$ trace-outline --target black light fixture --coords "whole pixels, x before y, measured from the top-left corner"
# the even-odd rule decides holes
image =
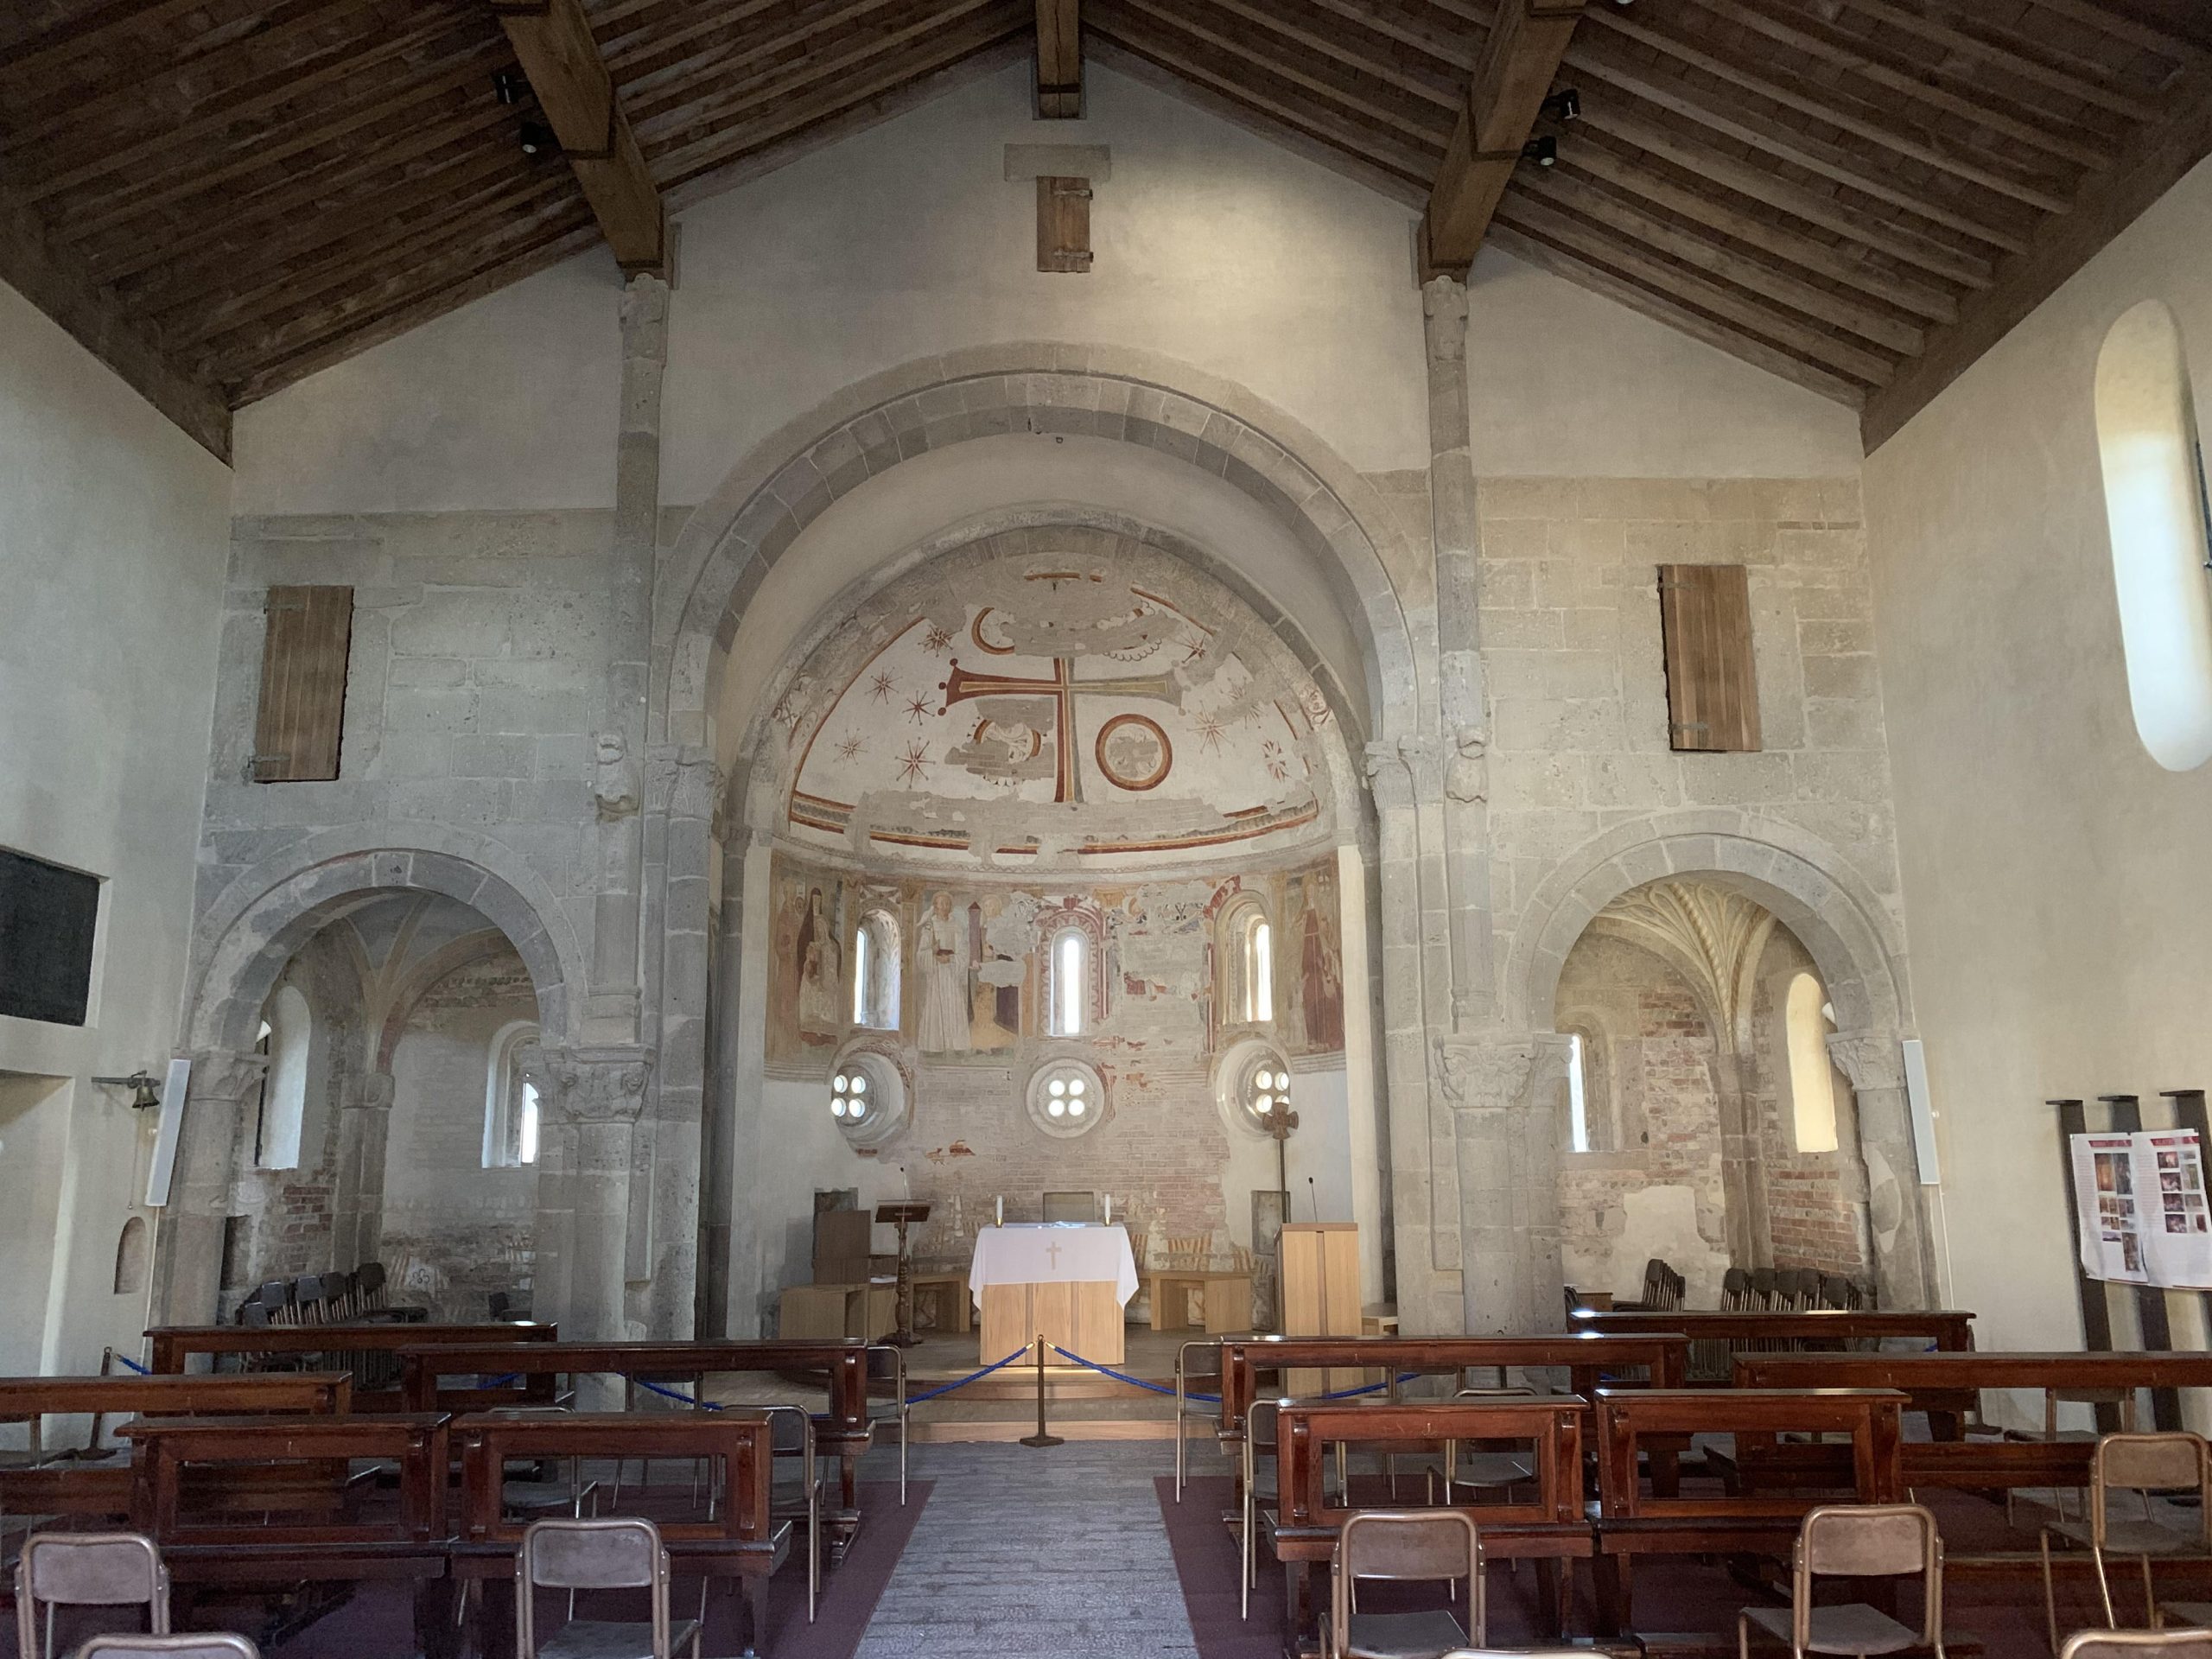
[[[1558,150],[1556,139],[1548,135],[1532,138],[1524,144],[1522,152],[1522,159],[1535,162],[1540,166],[1548,168],[1556,164]]]
[[[515,106],[522,103],[527,93],[527,85],[521,77],[512,72],[502,71],[494,75],[495,93],[499,103],[504,106]]]
[[[557,142],[552,129],[543,121],[527,120],[522,124],[519,135],[520,148],[525,156],[534,157],[557,151]]]
[[[1544,117],[1564,123],[1580,118],[1581,111],[1579,89],[1567,86],[1548,97],[1540,106],[1540,113]]]

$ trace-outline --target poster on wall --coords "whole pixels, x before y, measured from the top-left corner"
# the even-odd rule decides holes
[[[2081,1259],[2089,1277],[2109,1281],[2176,1287],[2212,1288],[2212,1207],[2209,1207],[2202,1148],[2193,1129],[2078,1135],[2069,1138],[2077,1199]]]

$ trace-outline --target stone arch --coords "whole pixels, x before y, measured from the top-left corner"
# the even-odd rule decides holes
[[[404,889],[438,893],[470,906],[507,937],[530,970],[544,1032],[567,1034],[586,984],[582,953],[569,919],[543,877],[516,854],[488,836],[442,825],[399,823],[334,830],[315,836],[237,876],[204,912],[186,996],[183,1027],[187,1046],[196,1050],[242,1052],[253,1046],[253,1022],[284,966],[345,900]]]
[[[1236,491],[1304,546],[1356,633],[1371,714],[1368,735],[1391,741],[1419,731],[1421,694],[1412,636],[1388,570],[1407,550],[1377,491],[1312,433],[1243,387],[1160,354],[1130,348],[1013,343],[919,359],[861,381],[756,445],[690,517],[668,561],[658,598],[652,700],[658,734],[680,744],[705,743],[717,704],[720,671],[740,614],[776,563],[808,526],[842,497],[913,458],[974,440],[1020,434],[1106,440],[1160,452]]]
[[[1690,810],[1652,815],[1615,828],[1569,853],[1538,887],[1516,931],[1508,966],[1507,991],[1514,1022],[1528,1028],[1546,1028],[1567,952],[1605,906],[1634,888],[1669,875],[1693,876],[1738,889],[1768,909],[1799,938],[1821,969],[1845,1029],[1903,1036],[1910,1023],[1903,946],[1897,923],[1872,886],[1836,849],[1793,826],[1743,813]]]

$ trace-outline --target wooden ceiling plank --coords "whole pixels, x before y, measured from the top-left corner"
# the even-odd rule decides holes
[[[1402,106],[1402,101],[1369,95],[1338,80],[1261,51],[1250,38],[1215,29],[1196,20],[1182,0],[1121,0],[1122,4],[1169,25],[1238,60],[1263,67],[1269,73],[1391,128],[1418,142],[1430,142],[1442,124],[1424,123]]]
[[[1272,111],[1247,101],[1232,90],[1151,57],[1110,30],[1100,29],[1093,35],[1093,56],[1124,75],[1198,106],[1225,121],[1388,198],[1418,210],[1426,202],[1433,162],[1422,168],[1419,175],[1408,174],[1296,124]]]
[[[1276,83],[1267,79],[1255,87],[1253,70],[1272,78],[1273,67],[1225,54],[1211,56],[1203,43],[1194,44],[1177,32],[1162,34],[1160,19],[1153,14],[1136,15],[1124,9],[1125,0],[1093,0],[1097,29],[1157,64],[1188,85],[1203,87],[1289,130],[1300,131],[1351,157],[1401,177],[1423,181],[1422,201],[1442,152],[1442,134],[1432,134],[1427,141],[1407,139],[1352,122],[1338,105],[1313,100],[1295,101],[1265,95]]]
[[[1080,119],[1083,116],[1083,65],[1079,0],[1035,0],[1035,114],[1039,119]]]
[[[622,270],[664,271],[667,257],[666,218],[655,183],[579,0],[493,0],[493,8]]]
[[[0,203],[0,281],[16,289],[189,436],[227,465],[231,458],[230,413],[220,394],[194,379],[130,321],[66,249],[52,246],[28,207]]]
[[[205,0],[111,0],[41,33],[21,35],[0,45],[0,79],[16,81],[48,78],[58,60],[99,44],[120,29],[145,28],[167,21],[205,3]]]
[[[1324,60],[1342,63],[1455,115],[1463,97],[1464,77],[1452,73],[1448,65],[1434,64],[1421,73],[1381,52],[1367,49],[1363,43],[1317,29],[1286,10],[1279,0],[1255,4],[1253,0],[1210,0],[1216,8],[1320,54]]]
[[[1986,88],[1982,98],[1969,97],[1936,82],[1933,69],[1905,70],[1872,54],[1861,40],[1821,27],[1815,19],[1796,11],[1777,12],[1775,0],[1690,0],[1719,18],[1822,60],[1887,90],[1975,123],[1994,132],[2089,169],[2109,167],[2117,146],[2097,133],[2078,137],[1991,106]]]
[[[757,8],[747,6],[721,11],[708,8],[708,24],[658,29],[621,54],[609,48],[607,61],[623,90],[623,99],[634,124],[642,130],[649,116],[690,95],[702,85],[731,75],[760,62],[794,58],[810,52],[823,35],[847,36],[874,26],[867,20],[883,10],[900,7],[904,0],[830,0],[794,17],[779,17],[772,27],[744,24],[741,20]]]
[[[2140,94],[2122,91],[2069,68],[2052,65],[2004,43],[1942,22],[1941,18],[1961,16],[1950,8],[1936,5],[1932,16],[1891,0],[1840,0],[1843,4],[1862,15],[1988,63],[2018,79],[2031,82],[2137,123],[2145,115]],[[1915,4],[1926,6],[1929,0],[1914,0]]]
[[[1835,94],[1814,96],[1790,84],[1778,69],[1756,69],[1672,33],[1639,23],[1610,9],[1594,11],[1594,24],[1741,89],[1954,177],[2046,213],[2063,213],[2070,205],[2070,194],[2057,186],[2019,176],[1955,154],[1950,148],[1846,109]]]
[[[1361,28],[1414,48],[1455,72],[1462,80],[1471,73],[1479,55],[1479,46],[1467,30],[1434,23],[1428,16],[1411,16],[1396,10],[1380,9],[1362,0],[1312,0],[1313,4]]]
[[[1585,9],[1579,0],[1505,0],[1485,40],[1423,218],[1420,236],[1422,271],[1466,272],[1479,249],[1485,230],[1521,157]]]
[[[1739,359],[1854,410],[1864,402],[1866,388],[1844,376],[1834,374],[1727,323],[1680,303],[1669,296],[1642,286],[1622,275],[1520,231],[1502,219],[1493,224],[1491,240],[1506,252],[1712,346]]]
[[[1818,322],[1662,258],[1631,238],[1621,237],[1516,190],[1510,193],[1498,209],[1500,220],[1633,276],[1648,286],[1709,313],[1733,321],[1799,356],[1852,379],[1878,386],[1893,377],[1897,365],[1894,357],[1839,338]]]
[[[2173,117],[2141,135],[2114,172],[2089,180],[2072,215],[2049,222],[2031,251],[2000,264],[1994,287],[1964,303],[1957,324],[1932,334],[1928,348],[1881,395],[1870,400],[1862,416],[1862,435],[1869,454],[1897,432],[2212,150],[2212,67],[2193,70],[2177,88]]]
[[[1731,284],[1764,296],[1891,352],[1908,356],[1917,354],[1925,345],[1923,327],[1888,308],[1822,286],[1745,253],[1721,240],[1667,219],[1560,168],[1534,170],[1516,181],[1516,188],[1535,200],[1554,203]]]
[[[489,35],[427,78],[362,100],[346,111],[274,143],[252,146],[215,166],[185,165],[143,188],[110,191],[89,199],[82,212],[65,203],[55,233],[69,243],[92,238],[140,218],[151,210],[172,202],[213,194],[224,201],[217,188],[238,177],[344,139],[379,122],[405,125],[420,105],[474,82],[488,87],[491,67],[502,49],[497,37]],[[375,152],[365,157],[370,165],[389,164],[389,156]]]
[[[2086,25],[2186,67],[2205,61],[2212,54],[2206,45],[2093,0],[2031,0],[2039,9]]]
[[[111,148],[72,167],[42,172],[26,199],[41,201],[105,175],[134,168],[149,157],[181,156],[200,139],[265,111],[279,109],[320,91],[325,86],[343,84],[387,61],[466,31],[454,17],[448,17],[382,39],[347,41],[315,55],[323,60],[309,68],[313,60],[273,72],[250,94],[217,105],[201,105],[189,120],[146,134],[136,141]]]
[[[2027,232],[1996,223],[1985,214],[1966,213],[1891,183],[1878,162],[1776,121],[1732,101],[1725,109],[1709,94],[1679,78],[1669,79],[1633,61],[1608,43],[1601,48],[1592,35],[1572,46],[1567,61],[1580,74],[1632,92],[1658,107],[1751,147],[1783,157],[1810,171],[1996,248],[2014,251],[2027,245]]]
[[[1912,227],[1864,213],[1643,118],[1623,99],[1585,87],[1582,122],[1755,200],[1891,255],[1924,271],[1970,289],[1987,288],[1994,281],[1991,263],[1965,253]]]
[[[1679,185],[1602,143],[1584,142],[1562,153],[1560,169],[1596,176],[1627,194],[1759,248],[1801,269],[1817,273],[1934,323],[1955,321],[1959,309],[1955,294],[1891,269],[1853,257],[1848,250],[1793,231],[1770,213],[1741,209],[1707,194]]]

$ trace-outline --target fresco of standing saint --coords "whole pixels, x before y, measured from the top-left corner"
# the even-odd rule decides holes
[[[924,1053],[945,1053],[966,1050],[969,1045],[969,976],[970,963],[968,917],[955,912],[950,894],[941,890],[933,895],[915,931],[914,963],[920,986],[918,1046]]]

